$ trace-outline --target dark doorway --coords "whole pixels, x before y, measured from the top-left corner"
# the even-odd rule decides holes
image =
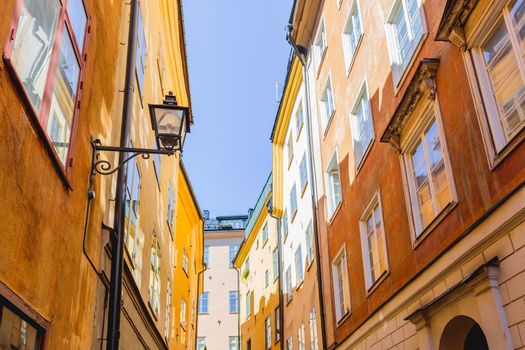
[[[466,339],[465,338],[464,350],[489,350],[486,338],[480,326],[476,322],[472,327],[468,333]]]

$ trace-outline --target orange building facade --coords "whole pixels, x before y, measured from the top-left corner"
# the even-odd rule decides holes
[[[311,97],[313,154],[317,193],[320,251],[324,292],[327,348],[350,349],[453,349],[516,349],[524,346],[525,308],[523,285],[525,174],[525,125],[521,110],[524,79],[521,40],[519,36],[524,5],[522,1],[364,1],[356,0],[298,1],[293,4],[291,40],[305,60],[308,73],[304,79]]]

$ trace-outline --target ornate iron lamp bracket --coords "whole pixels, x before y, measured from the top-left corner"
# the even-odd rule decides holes
[[[94,198],[95,194],[93,189],[94,179],[96,174],[105,175],[110,175],[116,172],[134,158],[140,156],[144,159],[149,159],[152,154],[168,155],[169,156],[175,154],[175,150],[161,150],[141,148],[125,147],[103,146],[98,138],[90,142],[92,147],[92,160],[89,181],[88,198]],[[128,155],[119,165],[115,166],[108,160],[100,158],[102,151],[109,152],[127,153]]]

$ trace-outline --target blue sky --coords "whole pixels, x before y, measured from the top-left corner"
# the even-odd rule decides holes
[[[183,0],[193,111],[196,121],[186,140],[183,159],[201,208],[210,210],[212,216],[221,215],[244,214],[254,205],[271,169],[271,144],[269,140],[278,105],[276,101],[275,82],[283,83],[290,49],[285,40],[285,26],[288,21],[292,0],[266,0],[262,1],[242,0]]]

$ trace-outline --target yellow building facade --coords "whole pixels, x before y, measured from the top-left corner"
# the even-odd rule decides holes
[[[240,313],[239,317],[241,338],[240,336],[241,349],[259,350],[272,349],[277,350],[281,348],[281,321],[279,275],[280,275],[279,262],[278,231],[277,220],[270,215],[268,208],[271,204],[272,192],[272,179],[270,175],[249,218],[246,230],[245,238],[234,261],[235,268],[239,270],[239,293]]]

